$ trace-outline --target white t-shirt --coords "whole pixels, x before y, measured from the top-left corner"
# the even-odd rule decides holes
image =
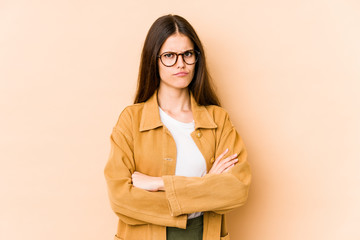
[[[175,141],[176,145],[177,152],[176,167],[175,175],[181,176],[192,177],[203,177],[206,173],[206,163],[204,158],[200,151],[193,140],[190,134],[195,130],[195,125],[194,121],[189,123],[184,123],[177,120],[173,118],[166,113],[159,107],[161,122],[167,127]],[[189,214],[188,218],[192,218],[200,216],[203,213],[195,213]]]

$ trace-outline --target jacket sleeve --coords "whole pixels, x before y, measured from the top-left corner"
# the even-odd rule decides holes
[[[218,126],[218,134],[215,154],[218,156],[227,148],[230,150],[227,156],[235,153],[239,153],[238,157],[238,161],[235,165],[229,172],[220,174],[208,174],[201,178],[197,177],[167,176],[163,176],[166,194],[172,215],[177,216],[190,213],[204,211],[211,211],[222,214],[242,205],[246,202],[251,178],[250,168],[246,159],[247,155],[245,147],[241,138],[232,124],[227,114],[225,120],[222,126]]]
[[[108,188],[108,192],[112,209],[123,222],[133,225],[150,223],[152,224],[182,228],[186,228],[187,215],[171,216],[165,193],[163,192],[150,192],[133,186],[131,176],[135,169],[135,162],[133,156],[133,141],[131,131],[131,119],[123,112],[120,116],[118,124],[113,130],[111,136],[111,150],[109,158],[104,171],[105,176]]]

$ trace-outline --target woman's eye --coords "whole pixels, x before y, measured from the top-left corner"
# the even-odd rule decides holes
[[[191,51],[186,51],[184,54],[185,57],[191,57],[193,54],[193,52]]]
[[[173,58],[174,56],[174,54],[172,53],[167,53],[163,55],[165,58]]]

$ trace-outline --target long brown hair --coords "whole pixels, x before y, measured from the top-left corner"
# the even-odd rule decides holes
[[[137,91],[134,103],[139,103],[147,101],[154,93],[158,89],[160,82],[160,78],[158,68],[158,55],[161,47],[168,37],[178,32],[188,37],[194,43],[194,49],[200,52],[199,60],[196,62],[194,76],[188,88],[192,93],[196,101],[200,105],[221,105],[212,87],[209,74],[206,65],[205,53],[200,40],[194,29],[186,19],[177,15],[166,15],[157,19],[150,28],[147,35],[142,52],[138,80]]]

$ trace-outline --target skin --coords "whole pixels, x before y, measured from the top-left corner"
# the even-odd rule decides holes
[[[175,65],[171,67],[164,66],[159,59],[158,62],[160,79],[160,83],[158,91],[158,102],[161,109],[174,118],[182,122],[191,122],[193,119],[191,108],[189,92],[187,88],[193,78],[195,69],[195,65],[187,65],[180,55]],[[192,41],[187,37],[181,34],[173,34],[164,43],[160,50],[160,54],[167,52],[173,52],[180,53],[194,48]],[[177,76],[177,74],[182,72],[188,74],[185,76]]]
[[[184,62],[180,55],[175,65],[171,67],[166,67],[158,60],[160,83],[158,91],[158,102],[161,109],[177,120],[183,122],[192,122],[193,118],[188,87],[193,78],[195,69],[195,65],[189,65]],[[186,36],[180,33],[176,33],[172,35],[165,41],[160,50],[160,54],[167,52],[173,52],[180,53],[194,48],[192,41]],[[165,191],[164,183],[161,177],[154,177],[135,171],[132,175],[133,186],[149,191]],[[223,153],[218,156],[208,174],[219,174],[227,172],[238,162],[238,153],[224,158],[228,151],[227,148]]]

